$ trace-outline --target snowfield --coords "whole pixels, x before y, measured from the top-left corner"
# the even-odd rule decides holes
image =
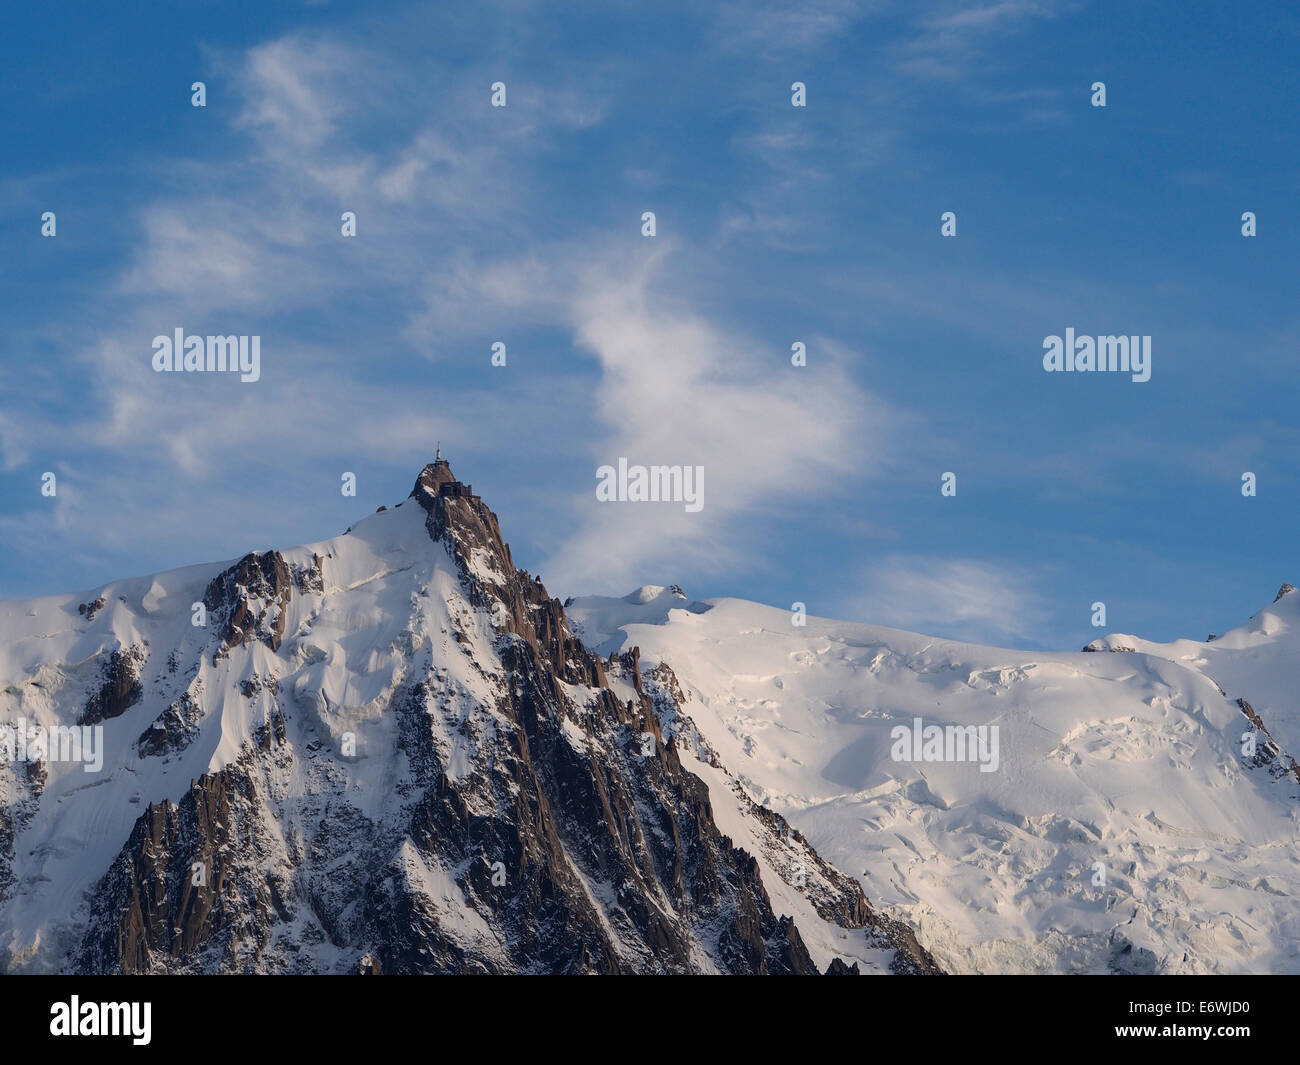
[[[858,877],[872,902],[907,922],[944,967],[956,972],[1300,972],[1300,788],[1287,752],[1300,751],[1300,713],[1294,700],[1300,666],[1300,592],[1285,594],[1243,626],[1206,644],[1183,640],[1166,646],[1117,635],[1097,643],[1118,653],[1039,653],[981,647],[884,628],[810,617],[797,628],[788,612],[733,598],[692,602],[676,591],[649,587],[622,599],[593,597],[571,600],[567,613],[586,640],[604,650],[637,645],[644,661],[670,664],[687,695],[683,709],[754,800],[783,814],[835,867]],[[924,725],[998,727],[1000,763],[997,772],[980,772],[978,762],[894,761],[891,728]],[[1257,731],[1236,703],[1248,702],[1282,750],[1269,764],[1243,755],[1243,735]]]

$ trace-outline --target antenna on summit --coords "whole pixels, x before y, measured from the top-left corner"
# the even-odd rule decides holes
[[[436,449],[435,461],[440,461],[441,459],[440,441]]]

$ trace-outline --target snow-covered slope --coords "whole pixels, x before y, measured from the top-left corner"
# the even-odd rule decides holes
[[[577,603],[580,614],[569,616],[574,633],[590,648],[597,653],[606,655],[621,648],[624,642],[623,626],[630,624],[662,624],[668,621],[670,612],[674,610],[684,610],[694,613],[701,613],[709,609],[709,604],[690,600],[678,585],[665,586],[645,585],[620,598],[602,597],[584,597],[579,600],[570,599],[565,602],[566,611]]]
[[[1135,636],[1112,634],[1088,646],[1104,650],[1127,649],[1164,658],[1199,672],[1217,682],[1233,698],[1245,699],[1263,722],[1266,729],[1281,748],[1300,758],[1300,593],[1287,583],[1279,590],[1272,604],[1257,612],[1244,624],[1206,642],[1184,639],[1165,644],[1143,640]]]
[[[906,930],[872,911],[855,880],[828,866],[783,820],[755,806],[699,740],[676,700],[677,683],[668,669],[643,676],[634,654],[598,659],[573,636],[561,605],[513,563],[494,514],[439,462],[424,468],[409,499],[328,541],[108,585],[89,594],[0,602],[0,726],[84,726],[103,730],[103,768],[41,756],[0,767],[0,968],[16,971],[639,971],[803,972],[856,965],[865,971],[926,971],[934,965]]]
[[[801,628],[788,612],[734,599],[710,600],[647,622],[633,614],[619,627],[617,598],[578,598],[568,606],[576,625],[600,632],[606,646],[617,646],[614,628],[648,660],[670,664],[685,691],[684,711],[754,799],[786,816],[834,866],[859,876],[867,895],[916,927],[922,943],[948,969],[971,972],[1296,972],[1300,970],[1300,787],[1289,756],[1300,747],[1295,692],[1300,676],[1300,593],[1290,593],[1242,627],[1208,644],[1150,645],[1129,637],[1111,637],[1104,643],[1133,653],[1039,653],[979,647],[883,628],[809,617]],[[908,761],[894,728],[926,726],[997,726],[997,770],[983,772],[978,761]],[[1262,735],[1256,755],[1243,755],[1243,735],[1256,730],[1237,699],[1242,698],[1283,750],[1277,752]]]

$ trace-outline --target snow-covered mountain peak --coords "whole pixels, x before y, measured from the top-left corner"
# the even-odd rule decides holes
[[[42,756],[0,776],[0,967],[17,970],[742,971],[883,970],[930,971],[933,958],[961,971],[1300,971],[1300,777],[1295,675],[1300,655],[1300,597],[1286,590],[1244,624],[1211,641],[1161,644],[1115,633],[1090,646],[1101,653],[1011,651],[809,616],[735,599],[692,600],[674,584],[560,602],[514,563],[493,511],[438,458],[422,470],[408,499],[327,540],[105,585],[89,593],[0,603],[0,724],[101,729],[102,771]],[[899,756],[897,734],[935,725],[990,740],[984,761]]]
[[[408,501],[370,515],[333,539],[108,585],[94,593],[0,603],[0,726],[91,730],[102,739],[95,768],[32,748],[0,776],[0,969],[47,971],[726,971],[731,972],[930,971],[935,965],[906,928],[872,910],[855,881],[829,866],[779,817],[756,807],[717,759],[697,744],[670,669],[640,670],[635,648],[601,659],[584,647],[539,579],[515,568],[495,515],[440,457],[423,469]]]
[[[597,653],[607,655],[623,648],[628,643],[622,626],[632,624],[665,624],[674,611],[702,614],[713,608],[711,601],[696,601],[689,599],[678,584],[668,586],[644,585],[621,597],[591,596],[571,597],[565,601],[565,609],[576,634]]]
[[[666,586],[652,585],[644,585],[623,596],[624,601],[633,604],[643,605],[665,597],[674,598],[683,600],[687,598],[683,590],[677,585]]]
[[[1204,642],[1184,638],[1164,644],[1129,635],[1110,634],[1088,646],[1098,650],[1135,652],[1172,661],[1206,676],[1232,698],[1244,699],[1270,739],[1284,752],[1283,764],[1290,764],[1290,757],[1300,750],[1300,707],[1295,700],[1297,665],[1300,661],[1300,597],[1293,586],[1284,583],[1273,601],[1252,615],[1246,622]]]

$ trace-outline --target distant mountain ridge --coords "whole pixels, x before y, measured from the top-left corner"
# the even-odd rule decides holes
[[[1103,637],[1084,650],[1131,653],[1028,652],[982,647],[874,626],[814,618],[795,626],[790,612],[734,599],[666,602],[655,617],[612,597],[577,598],[568,607],[575,626],[599,632],[603,650],[638,645],[643,659],[672,667],[683,690],[683,709],[752,798],[789,819],[835,866],[857,875],[871,899],[911,925],[942,966],[956,972],[1300,972],[1300,736],[1300,593],[1287,585],[1243,626],[1210,640],[1156,644],[1123,634]],[[894,761],[893,729],[919,721],[951,729],[999,728],[1001,766],[989,774],[972,762]]]

